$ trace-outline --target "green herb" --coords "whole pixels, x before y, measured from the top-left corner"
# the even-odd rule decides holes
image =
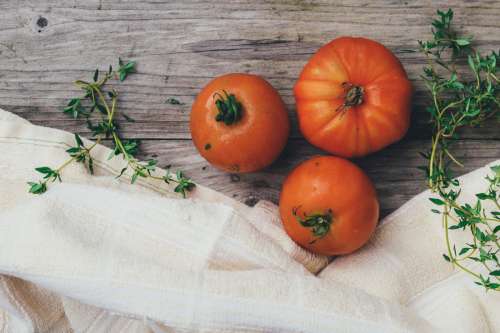
[[[87,166],[88,170],[92,175],[94,173],[93,164],[93,160],[90,154],[91,149],[92,149],[100,142],[100,138],[97,138],[96,142],[89,147],[85,147],[82,140],[77,133],[75,136],[76,146],[70,148],[65,151],[73,158],[73,161],[82,163]]]
[[[492,175],[486,177],[490,187],[483,193],[478,193],[476,202],[463,204],[457,203],[461,190],[459,181],[453,177],[451,165],[463,166],[451,153],[452,144],[459,138],[458,130],[464,127],[475,127],[499,115],[500,89],[497,74],[497,64],[499,60],[499,53],[492,52],[488,55],[483,55],[472,47],[472,37],[459,36],[452,28],[453,12],[450,8],[447,12],[437,11],[438,19],[432,22],[433,39],[428,41],[419,41],[420,50],[427,57],[428,63],[424,70],[422,77],[434,103],[427,107],[433,131],[431,149],[422,154],[427,160],[427,165],[419,167],[425,171],[429,188],[437,195],[429,200],[440,209],[432,209],[434,213],[440,214],[445,232],[446,252],[443,256],[445,260],[472,276],[477,284],[489,290],[500,291],[500,279],[498,273],[500,266],[497,256],[500,250],[499,242],[500,222],[500,166],[491,167]],[[470,234],[470,241],[457,252],[457,245],[452,243],[449,236],[450,232],[466,232]],[[479,262],[484,268],[486,273],[475,272],[464,265],[465,261]],[[488,203],[493,206],[493,212],[486,209]],[[466,69],[458,65],[463,62],[467,63]]]
[[[184,104],[182,103],[178,100],[174,98],[170,97],[172,98],[168,98],[166,101],[167,104],[176,105],[180,105]]]
[[[65,113],[69,114],[74,117],[73,118],[77,119],[79,115],[83,114],[84,115],[88,115],[85,110],[81,103],[81,99],[79,98],[73,98],[68,102],[67,107],[62,111]]]
[[[292,212],[297,221],[304,227],[311,228],[311,232],[315,239],[310,242],[310,244],[314,244],[317,240],[326,236],[330,230],[333,219],[333,214],[330,208],[325,213],[315,212],[309,214],[303,213],[303,217],[299,216],[298,211],[299,207],[295,207]]]
[[[109,157],[121,156],[127,163],[118,176],[121,177],[126,171],[130,170],[132,184],[140,178],[148,178],[160,180],[166,183],[174,182],[178,184],[173,191],[181,194],[185,197],[187,192],[191,190],[195,185],[190,179],[185,177],[183,173],[179,171],[174,176],[169,171],[163,176],[154,175],[158,161],[154,160],[142,162],[135,158],[140,142],[136,140],[123,140],[120,135],[118,125],[115,120],[117,112],[117,104],[118,94],[113,88],[105,90],[106,83],[113,78],[123,82],[130,73],[135,71],[135,61],[124,62],[119,58],[119,68],[114,72],[111,65],[108,71],[103,74],[98,69],[93,73],[92,82],[78,80],[74,83],[84,91],[83,96],[72,98],[63,111],[75,119],[84,118],[96,141],[85,147],[83,140],[75,133],[75,145],[66,150],[70,158],[56,169],[44,166],[34,169],[44,177],[37,182],[29,182],[29,192],[35,194],[41,194],[47,191],[47,186],[49,182],[61,181],[61,173],[63,169],[74,162],[83,163],[92,175],[94,171],[94,162],[90,152],[103,139],[108,138],[112,139],[114,147]],[[102,114],[101,120],[94,124],[89,118],[96,109]],[[134,121],[129,116],[121,114],[127,121]],[[88,103],[91,106],[85,107]]]
[[[131,72],[132,74],[135,70],[136,61],[130,61],[126,63],[123,62],[121,58],[119,58],[119,68],[117,72],[120,81],[124,81]],[[112,72],[112,67],[110,66],[109,72]]]

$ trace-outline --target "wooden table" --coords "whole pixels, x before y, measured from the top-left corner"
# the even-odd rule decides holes
[[[424,163],[418,154],[429,146],[429,134],[425,105],[429,102],[419,78],[424,59],[416,53],[405,53],[401,50],[417,47],[416,40],[430,37],[430,23],[437,8],[446,9],[449,5],[455,10],[457,27],[476,37],[477,45],[484,50],[498,50],[500,46],[500,2],[496,0],[482,1],[360,1],[267,1],[245,0],[233,1],[85,0],[1,0],[0,5],[0,107],[12,111],[34,123],[89,135],[84,122],[71,120],[61,111],[67,100],[78,91],[72,84],[75,79],[90,78],[96,67],[106,69],[109,64],[115,64],[118,57],[137,60],[139,71],[118,88],[121,94],[120,109],[135,119],[135,123],[121,123],[125,137],[142,139],[141,159],[156,157],[162,166],[170,164],[175,168],[181,168],[198,183],[214,188],[250,205],[262,198],[277,202],[282,181],[288,172],[299,162],[321,152],[304,141],[297,128],[292,89],[299,72],[310,56],[323,44],[340,35],[366,36],[382,42],[401,59],[415,87],[412,127],[404,140],[380,152],[357,161],[375,182],[380,198],[383,216],[425,188],[422,174],[416,167]],[[278,89],[286,102],[293,124],[292,135],[280,160],[263,172],[241,175],[233,175],[217,171],[199,156],[191,142],[188,122],[191,103],[199,90],[214,77],[227,72],[244,72],[262,75]],[[483,128],[465,131],[456,148],[457,155],[466,166],[458,172],[464,173],[500,157],[500,133],[498,123],[492,122]],[[183,105],[171,105],[164,102],[171,97],[178,99]]]

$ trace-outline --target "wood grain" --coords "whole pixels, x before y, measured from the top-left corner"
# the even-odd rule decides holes
[[[85,124],[68,119],[61,111],[68,98],[79,92],[72,84],[75,79],[89,77],[96,67],[104,68],[115,63],[118,56],[138,61],[138,73],[119,86],[121,110],[137,121],[123,125],[123,132],[126,137],[143,139],[141,158],[156,156],[162,164],[170,164],[183,169],[199,183],[212,187],[249,204],[261,199],[277,200],[281,183],[289,170],[300,161],[320,152],[305,142],[297,129],[293,99],[291,90],[302,67],[319,46],[340,35],[364,36],[382,42],[401,59],[415,88],[412,127],[403,141],[381,152],[357,161],[375,181],[380,197],[383,214],[389,213],[425,187],[416,166],[422,163],[417,153],[428,146],[429,129],[425,109],[428,100],[419,77],[425,59],[415,53],[404,53],[405,49],[416,48],[416,40],[430,37],[430,22],[437,8],[453,7],[458,28],[475,37],[477,45],[484,50],[499,50],[500,43],[500,1],[298,1],[165,1],[99,0],[85,1],[63,0],[2,0],[0,4],[0,107],[12,111],[34,123],[89,135]],[[197,154],[191,143],[188,123],[190,106],[199,90],[213,77],[228,72],[247,72],[262,75],[278,89],[287,105],[293,125],[291,139],[282,157],[269,169],[256,174],[236,176],[214,170]],[[492,122],[482,128],[466,130],[456,149],[466,165],[459,173],[473,169],[500,157],[500,134],[498,123]],[[176,97],[184,105],[171,105],[164,103],[168,97]]]

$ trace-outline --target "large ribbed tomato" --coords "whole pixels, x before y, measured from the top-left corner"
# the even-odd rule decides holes
[[[373,233],[377,224],[379,213],[379,208],[375,188],[370,180],[361,169],[351,162],[342,158],[330,156],[322,156],[313,158],[302,163],[293,170],[286,179],[283,185],[279,205],[280,214],[285,230],[292,239],[303,247],[315,253],[327,255],[337,255],[350,253],[365,244]]]
[[[193,142],[200,153],[205,159],[218,168],[231,172],[250,172],[259,170],[271,164],[278,156],[286,144],[290,127],[288,116],[285,105],[277,91],[264,79],[255,75],[234,73],[221,76],[214,79],[204,87],[197,97],[192,107],[190,122],[190,126]]]
[[[294,88],[298,116],[301,132],[310,143],[331,153],[345,157],[362,156],[381,149],[403,137],[409,127],[410,113],[411,86],[404,69],[399,61],[389,50],[379,43],[365,38],[341,37],[323,46],[308,62],[302,72]]]

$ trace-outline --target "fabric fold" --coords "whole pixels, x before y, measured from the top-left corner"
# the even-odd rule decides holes
[[[43,196],[34,196],[27,193],[26,182],[37,177],[33,167],[65,161],[67,145],[72,144],[73,134],[31,125],[8,113],[0,111],[0,253],[0,331],[8,333],[41,332],[166,332],[185,333],[310,332],[493,332],[500,329],[496,314],[500,308],[498,297],[486,294],[461,273],[453,271],[441,258],[442,240],[440,224],[429,211],[428,192],[420,194],[384,220],[369,244],[354,254],[332,260],[311,254],[293,243],[282,229],[276,205],[260,201],[253,209],[200,185],[187,199],[179,199],[168,186],[143,179],[133,186],[127,184],[127,174],[121,180],[113,179],[123,166],[121,159],[108,160],[109,148],[97,145],[94,152],[96,175],[91,177],[82,165],[70,165],[63,175],[63,183],[54,183]],[[480,169],[461,178],[466,192],[464,199],[480,190],[487,169]]]

